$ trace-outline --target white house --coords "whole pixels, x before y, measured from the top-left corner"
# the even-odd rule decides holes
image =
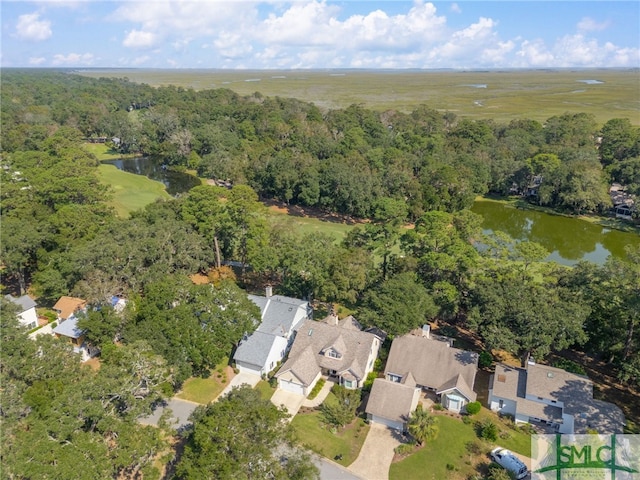
[[[26,295],[16,298],[9,294],[5,295],[5,299],[16,305],[18,311],[17,315],[19,323],[29,329],[37,328],[38,324],[38,319],[36,309],[37,304],[30,296]]]
[[[261,310],[261,322],[257,329],[249,336],[242,340],[233,357],[236,367],[242,372],[263,376],[273,370],[285,357],[294,339],[294,333],[303,322],[312,317],[312,309],[308,301],[272,294],[271,286],[266,288],[266,296],[249,295],[249,299],[253,301]]]
[[[491,410],[512,416],[516,422],[537,424],[560,433],[587,433],[591,430],[595,430],[599,433],[622,433],[625,421],[622,411],[613,404],[593,399],[593,383],[586,377],[574,374],[555,367],[531,363],[525,368],[521,368],[498,364],[490,380],[488,402]]]

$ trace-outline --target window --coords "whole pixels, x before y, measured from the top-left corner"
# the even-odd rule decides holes
[[[337,359],[341,358],[341,354],[332,349],[330,349],[327,353],[327,355],[328,357]]]
[[[354,388],[353,385],[353,381],[347,380],[343,380],[343,385],[344,387],[349,389]]]
[[[400,383],[402,379],[402,376],[393,374],[388,374],[388,377],[389,381],[393,382]]]
[[[504,402],[501,398],[499,401],[499,408],[502,409],[504,405]]]

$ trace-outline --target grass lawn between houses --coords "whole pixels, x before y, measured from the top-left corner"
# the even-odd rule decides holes
[[[299,441],[305,447],[344,466],[348,466],[356,460],[368,433],[370,427],[363,419],[358,417],[349,425],[334,432],[329,426],[324,426],[320,411],[300,412],[296,415],[291,423]],[[342,458],[336,457],[342,454]]]
[[[261,380],[254,388],[256,390],[260,393],[261,398],[264,400],[270,400],[274,393],[275,393],[275,389],[270,385],[268,381]]]
[[[212,372],[211,376],[207,378],[197,377],[193,377],[186,380],[180,392],[176,393],[176,397],[186,400],[202,404],[207,404],[216,399],[221,392],[228,384],[234,374],[232,368],[228,366],[228,358],[224,358],[216,367]]]
[[[488,417],[497,425],[501,433],[496,442],[489,442],[481,439],[476,435],[474,423],[464,424],[461,419],[443,414],[437,414],[439,429],[437,438],[412,454],[399,461],[392,464],[389,473],[390,480],[402,480],[416,478],[421,478],[426,480],[457,479],[465,479],[471,475],[478,472],[491,463],[488,453],[496,446],[503,447],[526,456],[530,456],[531,436],[511,427],[509,421],[504,421],[484,407],[479,414],[472,417],[474,421],[481,421]],[[467,444],[476,444],[480,449],[480,454],[470,452]]]

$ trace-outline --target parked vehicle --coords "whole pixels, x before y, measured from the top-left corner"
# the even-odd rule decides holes
[[[515,479],[523,479],[529,473],[526,465],[510,451],[501,447],[497,447],[491,451],[491,458],[498,464],[515,475]]]

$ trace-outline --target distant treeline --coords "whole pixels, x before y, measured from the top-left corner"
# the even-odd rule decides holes
[[[6,153],[24,150],[41,150],[47,138],[61,126],[77,129],[82,138],[95,137],[118,138],[116,148],[123,152],[162,156],[168,164],[194,167],[203,176],[251,185],[261,196],[359,217],[372,217],[378,200],[388,197],[404,201],[408,207],[408,220],[416,220],[424,211],[439,210],[451,212],[470,207],[475,196],[490,192],[499,194],[530,193],[537,203],[575,213],[602,212],[612,206],[606,189],[612,180],[625,184],[631,193],[640,193],[640,130],[627,119],[614,118],[599,126],[592,116],[577,111],[549,118],[544,124],[523,118],[502,125],[490,120],[469,120],[422,106],[407,115],[393,110],[379,113],[354,104],[344,109],[324,111],[314,105],[297,99],[264,97],[258,93],[243,97],[227,89],[195,91],[173,86],[156,88],[122,79],[92,79],[69,73],[39,70],[2,72],[2,150]]]

